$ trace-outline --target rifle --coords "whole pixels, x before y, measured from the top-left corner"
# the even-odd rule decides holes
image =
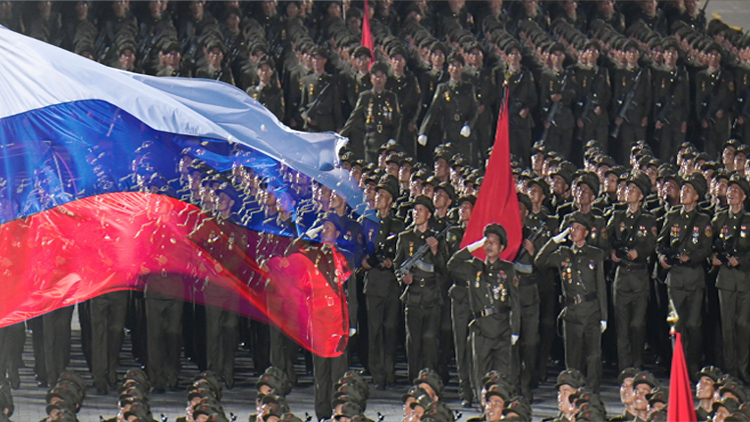
[[[627,94],[617,115],[621,120],[630,122],[627,118],[627,114],[630,110],[633,105],[633,101],[638,88],[640,84],[641,78],[644,68],[642,67],[639,71],[634,80],[634,82]],[[620,126],[616,124],[610,135],[613,138],[617,138],[619,134]]]
[[[739,113],[733,122],[732,127],[733,131],[739,123],[739,119],[743,118],[747,119],[750,115],[750,87],[745,89],[745,90],[743,95],[738,97],[738,101],[742,102],[742,106]]]
[[[412,268],[416,266],[419,267],[422,257],[426,254],[429,249],[429,245],[426,242],[421,245],[413,255],[402,263],[401,265],[395,272],[397,279],[401,280],[406,274],[410,273]],[[445,235],[448,231],[453,226],[446,224],[445,228],[440,231],[434,238],[439,239]],[[432,266],[432,264],[428,264],[426,265]]]
[[[514,262],[514,266],[517,272],[526,275],[532,273],[533,269],[533,265],[529,264],[522,264],[520,261],[521,257],[526,253],[528,253],[526,249],[522,246]],[[540,225],[538,228],[534,229],[530,235],[525,239],[534,242],[538,237],[544,230],[544,225]]]
[[[109,26],[109,21],[108,24],[100,31],[94,44],[94,51],[93,53],[96,61],[100,63],[104,63],[110,49],[110,46],[106,44],[108,31],[107,30]]]
[[[328,82],[323,88],[320,92],[315,100],[306,111],[302,115],[304,121],[306,122],[309,115],[315,115],[314,111],[316,111],[324,96],[327,92],[330,86],[331,86],[331,82]]]
[[[556,116],[559,112],[562,107],[562,99],[554,103],[550,108],[549,112],[545,121],[545,127],[544,131],[540,140],[543,142],[547,139],[549,133],[549,129],[552,125],[557,126],[556,120]],[[558,94],[560,94],[566,89],[568,81],[568,74],[565,74]]]
[[[679,79],[679,75],[680,69],[676,68],[675,72],[674,77],[670,79],[671,86],[670,87],[670,91],[668,95],[655,104],[660,107],[660,111],[656,118],[656,121],[660,121],[664,124],[670,124],[668,117],[671,112],[673,108],[673,103],[671,99],[674,95],[676,91],[677,81]]]
[[[705,120],[710,123],[715,123],[716,121],[717,104],[716,97],[719,87],[721,83],[722,69],[720,67],[716,75],[714,84],[712,87],[711,94],[709,97],[705,98],[701,105],[704,107],[703,112],[700,117],[701,120]]]

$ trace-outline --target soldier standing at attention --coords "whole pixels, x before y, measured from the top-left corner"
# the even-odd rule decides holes
[[[401,114],[397,95],[385,89],[389,69],[385,63],[377,62],[371,67],[370,77],[372,88],[359,94],[356,106],[341,132],[342,136],[348,137],[355,131],[364,132],[364,157],[367,162],[375,162],[378,158],[378,148],[389,140],[398,138],[401,119]]]
[[[429,249],[400,280],[407,287],[401,297],[405,305],[406,342],[409,379],[416,379],[421,368],[437,369],[438,337],[442,296],[437,281],[437,273],[446,274],[445,264],[447,257],[444,243],[435,238],[436,233],[429,228],[431,215],[434,211],[433,203],[429,197],[421,195],[414,199],[413,216],[413,229],[399,233],[395,258],[396,268],[400,268],[405,261],[413,256],[424,243],[429,244]]]
[[[604,251],[587,244],[586,240],[593,223],[591,217],[576,211],[570,219],[570,227],[550,239],[542,248],[535,260],[537,266],[557,267],[561,278],[564,308],[562,312],[566,368],[586,371],[586,384],[593,392],[598,394],[602,372],[601,347],[601,334],[607,329],[607,300],[604,273]],[[560,246],[569,233],[573,246]]]
[[[735,100],[734,89],[734,79],[732,73],[722,67],[721,62],[722,57],[721,48],[718,44],[713,43],[706,48],[705,53],[708,67],[696,74],[695,102],[696,112],[703,142],[703,149],[711,159],[715,159],[719,148],[729,137],[729,110]]]
[[[483,231],[484,237],[457,252],[448,263],[448,268],[452,277],[466,282],[471,310],[474,318],[469,325],[471,346],[474,368],[475,380],[479,380],[486,373],[494,369],[511,378],[511,347],[518,341],[520,329],[520,307],[518,295],[518,284],[513,263],[500,259],[500,254],[507,245],[507,233],[501,225],[492,223],[486,226]],[[483,261],[473,257],[471,252],[483,247],[487,258]],[[475,395],[481,397],[481,386],[475,385]]]
[[[304,77],[301,82],[302,91],[300,112],[304,120],[304,128],[309,132],[317,132],[334,131],[342,127],[343,121],[340,104],[340,92],[334,76],[327,73],[325,67],[328,61],[328,51],[322,47],[317,47],[312,50],[312,57],[313,72]]]
[[[640,51],[638,45],[634,41],[630,41],[624,46],[626,65],[614,71],[613,92],[613,107],[614,123],[619,129],[618,137],[615,141],[616,148],[610,148],[609,150],[619,164],[626,164],[633,144],[640,140],[645,140],[649,114],[652,102],[651,97],[651,76],[649,67],[639,67]]]
[[[703,305],[706,273],[703,264],[711,252],[712,242],[712,230],[709,216],[699,211],[696,206],[706,194],[707,184],[701,173],[685,177],[680,193],[680,207],[676,207],[666,215],[658,240],[659,263],[667,272],[666,282],[669,296],[679,317],[676,329],[683,334],[683,341],[688,369],[688,373],[696,373],[700,361],[702,336],[702,309]]]

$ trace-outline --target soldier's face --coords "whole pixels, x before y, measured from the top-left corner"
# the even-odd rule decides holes
[[[727,188],[726,195],[727,200],[729,205],[738,205],[742,204],[745,200],[746,196],[744,192],[738,184],[733,183]]]
[[[394,71],[401,72],[404,70],[406,64],[406,60],[405,59],[401,54],[397,54],[397,55],[392,56],[390,60],[391,65]]]
[[[715,383],[711,378],[706,376],[702,376],[696,385],[696,398],[701,400],[704,399],[709,399],[713,397],[715,392]]]
[[[679,53],[677,51],[674,47],[669,47],[664,53],[664,60],[666,65],[671,68],[674,68],[679,57]]]
[[[487,417],[487,421],[491,422],[500,421],[502,418],[502,413],[504,406],[504,402],[502,398],[496,395],[491,395],[485,406],[485,409]]]
[[[413,209],[413,217],[415,225],[419,225],[427,223],[427,222],[431,216],[429,209],[422,205],[417,204]]]
[[[640,190],[636,185],[631,183],[627,185],[626,191],[627,203],[630,204],[639,203],[644,198]]]
[[[684,184],[680,191],[680,203],[683,205],[691,205],[697,202],[699,198],[697,193],[694,188],[691,184]]]
[[[633,382],[634,378],[632,377],[626,377],[620,387],[620,400],[624,405],[628,405],[632,403],[634,399],[634,391],[632,387]]]
[[[572,406],[569,400],[569,396],[575,391],[570,385],[564,384],[559,387],[557,395],[558,410],[564,413],[571,411]]]
[[[473,209],[473,205],[468,201],[464,201],[459,208],[459,220],[463,222],[466,221],[467,223],[470,219],[472,214]]]
[[[648,410],[648,401],[646,398],[646,394],[652,393],[652,388],[648,384],[640,383],[634,389],[634,393],[635,397],[633,403],[634,408],[637,410]]]
[[[636,66],[639,58],[639,54],[637,49],[633,47],[634,48],[629,48],[625,53],[625,60],[629,66]]]
[[[522,56],[519,50],[517,49],[512,49],[510,53],[507,56],[509,64],[511,68],[516,69],[519,67],[521,62]]]
[[[575,243],[583,241],[588,237],[589,231],[585,226],[579,223],[575,222],[571,225],[572,229],[569,234],[571,241]]]
[[[595,196],[589,185],[581,183],[578,187],[576,195],[576,199],[579,205],[588,205],[592,203]]]
[[[445,63],[445,55],[443,51],[441,50],[436,50],[430,54],[430,60],[433,67],[437,69],[442,69]]]
[[[531,184],[527,191],[532,203],[536,204],[540,203],[544,200],[545,194],[542,189],[538,184],[534,183],[535,184]]]
[[[389,210],[392,203],[392,199],[390,193],[383,189],[378,189],[375,198],[376,209],[380,211],[385,211]]]
[[[711,51],[706,54],[707,63],[710,67],[715,68],[719,67],[721,59],[721,54],[720,56],[719,52],[714,50],[715,51]]]
[[[453,80],[457,81],[461,79],[461,75],[463,71],[463,66],[460,62],[456,61],[453,61],[449,63],[448,70],[450,76]]]
[[[387,75],[385,74],[381,71],[377,71],[371,75],[371,82],[374,88],[379,91],[383,89],[384,89],[387,78]]]
[[[550,55],[550,58],[551,66],[555,68],[560,68],[562,65],[565,55],[563,52],[559,51],[556,52]]]
[[[321,240],[328,242],[333,242],[339,237],[340,233],[336,228],[336,227],[331,221],[326,221],[323,225],[323,229],[321,232]]]
[[[268,64],[264,64],[259,67],[258,71],[258,75],[261,82],[266,85],[269,84],[273,75],[273,70]]]
[[[494,233],[490,233],[486,235],[486,240],[484,245],[484,249],[486,256],[488,260],[493,261],[497,259],[504,248],[498,236]]]

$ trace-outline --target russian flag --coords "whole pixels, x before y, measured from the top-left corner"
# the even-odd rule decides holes
[[[349,330],[346,300],[341,287],[354,268],[346,258],[358,253],[349,241],[345,250],[336,243],[294,243],[320,218],[328,203],[322,196],[331,189],[355,208],[362,203],[362,193],[346,171],[338,167],[338,150],[347,141],[333,133],[301,133],[287,128],[259,103],[231,85],[207,80],[150,77],[116,70],[0,27],[0,96],[0,285],[5,297],[0,303],[0,326],[10,325],[115,290],[146,289],[227,309],[272,323],[306,348],[322,356],[339,356],[345,347]],[[152,283],[153,274],[180,274],[182,282],[176,285]]]

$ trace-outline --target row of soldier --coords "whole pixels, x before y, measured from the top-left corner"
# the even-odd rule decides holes
[[[5,23],[15,15],[19,23],[10,26],[115,67],[165,76],[194,76],[233,83],[260,101],[290,127],[312,131],[339,131],[350,139],[355,154],[373,162],[378,145],[393,138],[420,161],[429,162],[435,145],[452,141],[470,163],[477,164],[494,138],[494,121],[505,96],[503,87],[507,82],[513,153],[528,161],[532,139],[542,138],[565,158],[581,163],[576,144],[594,139],[622,165],[627,159],[629,147],[637,140],[652,139],[655,152],[660,159],[671,157],[688,133],[698,133],[701,148],[713,155],[732,130],[740,140],[747,142],[745,99],[750,71],[747,38],[716,19],[707,24],[695,1],[667,2],[646,1],[620,4],[609,1],[577,6],[576,1],[505,3],[501,1],[413,3],[374,2],[372,22],[375,52],[359,45],[363,10],[348,2],[263,2],[249,6],[235,2],[207,4],[201,0],[181,6],[158,0],[148,4],[119,1],[97,7],[84,1],[77,4],[57,37],[48,28],[60,13],[50,2],[39,2],[39,12],[26,27],[5,3]],[[382,63],[370,70],[371,61]]]

